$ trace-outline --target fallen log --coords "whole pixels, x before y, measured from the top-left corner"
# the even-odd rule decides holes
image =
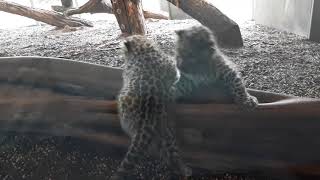
[[[34,87],[43,87],[52,89],[56,91],[76,95],[94,97],[98,97],[108,99],[115,99],[122,85],[122,70],[118,68],[112,68],[104,66],[69,60],[60,58],[44,57],[0,57],[0,81],[18,84],[23,84],[30,85]],[[209,89],[202,89],[191,98],[186,100],[190,103],[206,103],[210,102],[223,103],[231,102],[232,101],[220,88],[212,87]],[[260,102],[273,102],[294,97],[292,96],[286,95],[263,91],[259,90],[249,89],[249,93],[257,97]]]
[[[82,128],[89,127],[91,123],[95,127],[119,127],[117,116],[117,108],[116,101],[112,100],[104,100],[79,96],[75,96],[67,95],[43,89],[36,89],[32,87],[19,86],[2,83],[0,89],[1,94],[0,97],[0,104],[2,107],[0,111],[1,117],[9,123],[17,122],[18,127],[25,122],[31,125],[30,120],[39,123],[48,122],[58,125],[62,122],[63,126],[68,124],[72,127],[78,127]],[[320,118],[320,112],[318,111],[320,106],[320,100],[305,98],[291,98],[293,99],[279,101],[271,103],[262,103],[255,111],[244,111],[235,105],[229,104],[178,104],[175,108],[177,121],[180,122],[179,128],[195,128],[199,130],[205,130],[209,127],[217,127],[217,122],[235,122],[227,125],[230,126],[242,127],[251,126],[244,123],[259,123],[273,119],[272,122],[281,123],[288,121],[292,122]],[[10,119],[13,114],[18,121]],[[108,119],[108,121],[101,121],[101,119]],[[195,125],[194,119],[198,119]],[[242,124],[237,124],[238,120]],[[57,121],[61,118],[61,122]],[[97,131],[93,127],[92,130]],[[21,112],[21,117],[18,113]],[[257,118],[259,121],[255,122]]]
[[[307,163],[319,159],[315,153],[320,150],[318,140],[319,134],[320,100],[297,99],[285,100],[268,104],[262,104],[256,111],[244,112],[233,105],[215,104],[181,104],[176,107],[179,142],[183,145],[184,157],[196,166],[213,170],[231,170],[239,168],[248,169],[253,167],[276,168],[284,168],[292,164]],[[116,102],[112,101],[55,93],[49,90],[41,90],[28,87],[2,84],[0,90],[0,97],[1,131],[7,131],[41,133],[61,136],[65,135],[79,137],[123,147],[127,147],[129,140],[122,132],[116,111]],[[297,111],[302,107],[307,109],[302,112]]]
[[[218,42],[220,46],[239,47],[243,46],[243,42],[240,30],[238,24],[231,19],[225,15],[218,9],[206,0],[166,0],[176,6],[195,19],[212,30],[215,34],[217,38]]]
[[[222,104],[182,105],[177,105],[177,119],[179,141],[183,148],[185,158],[195,166],[217,171],[228,171],[240,168],[247,170],[254,167],[267,168],[285,168],[293,165],[310,163],[320,158],[316,154],[320,149],[318,141],[319,114],[320,101],[305,101],[303,105],[291,100],[286,102],[278,102],[263,105],[253,112],[243,112],[235,106]],[[7,131],[41,133],[60,136],[72,136],[84,138],[126,148],[129,140],[122,132],[116,111],[116,101],[101,100],[78,96],[70,96],[49,91],[23,87],[14,85],[2,85],[0,91],[3,92],[0,97],[1,131]],[[313,107],[302,113],[291,114],[290,112],[297,111],[300,105]],[[261,110],[268,114],[273,114],[266,117],[264,113],[258,114]]]
[[[43,22],[50,25],[55,26],[59,28],[63,28],[66,26],[75,27],[79,27],[83,26],[92,27],[92,24],[89,22],[78,18],[72,17],[67,17],[61,14],[51,11],[44,10],[40,9],[37,9],[25,6],[20,5],[16,3],[11,2],[7,2],[3,0],[0,0],[0,11],[2,11],[10,13],[19,15],[33,19],[37,21]]]
[[[302,98],[255,90],[250,90],[269,103],[261,103],[257,109],[249,112],[239,109],[236,105],[215,103],[199,104],[178,104],[175,108],[178,131],[178,139],[182,147],[184,157],[193,165],[215,171],[247,170],[261,168],[293,169],[300,166],[306,167],[320,161],[319,129],[320,125],[320,99]],[[43,133],[54,135],[66,135],[90,139],[126,148],[129,141],[120,128],[114,99],[121,85],[121,69],[54,58],[26,57],[13,57],[9,58],[0,58],[0,131],[7,131]]]

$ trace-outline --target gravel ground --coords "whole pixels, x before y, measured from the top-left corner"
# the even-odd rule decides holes
[[[303,37],[254,24],[252,21],[241,24],[242,33],[244,40],[244,47],[239,49],[226,49],[222,50],[239,66],[247,82],[248,87],[258,89],[290,94],[299,96],[320,97],[320,50],[320,44],[308,41]],[[124,152],[120,152],[118,157],[108,157],[111,151],[119,151],[115,149],[110,150],[107,146],[68,137],[41,137],[30,135],[23,135],[8,134],[0,136],[0,179],[10,180],[29,179],[35,180],[39,179],[52,180],[105,179],[116,167]],[[122,65],[122,61],[119,36],[120,31],[113,17],[108,21],[97,21],[94,28],[85,28],[72,32],[64,32],[60,30],[55,30],[50,26],[37,26],[6,30],[0,29],[0,56],[46,56],[61,57],[76,60],[118,67]],[[158,42],[163,50],[169,53],[173,53],[174,41],[174,30],[191,26],[198,23],[192,20],[181,20],[179,21],[151,21],[147,23],[149,36]],[[226,172],[231,174],[221,174],[208,179],[272,179],[259,177],[257,173],[243,175]],[[154,175],[159,170],[150,163],[148,168]]]

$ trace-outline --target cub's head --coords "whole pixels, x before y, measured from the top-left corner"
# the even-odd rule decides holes
[[[168,84],[171,84],[175,82],[179,79],[180,75],[176,67],[176,61],[172,58],[163,53],[158,47],[152,40],[148,39],[145,36],[137,35],[126,37],[124,43],[125,65],[126,69],[133,69],[137,70],[138,69],[145,74],[149,73],[149,77],[151,77],[163,80]]]
[[[153,41],[152,41],[148,39],[144,36],[140,35],[134,35],[127,37],[124,41],[124,50],[126,58],[126,59],[130,59],[134,58],[137,60],[134,61],[139,61],[136,58],[143,59],[143,57],[150,54],[155,53],[159,50],[158,49],[154,44]]]
[[[195,73],[203,71],[208,67],[210,58],[216,50],[216,42],[213,34],[207,27],[203,26],[194,26],[189,28],[176,31],[177,36],[176,49],[177,57],[178,55],[177,61],[177,65],[179,69],[183,72],[190,73]]]

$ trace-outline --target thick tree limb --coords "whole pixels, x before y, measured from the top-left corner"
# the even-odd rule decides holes
[[[143,11],[144,16],[146,19],[150,18],[154,19],[158,19],[169,20],[169,17],[165,15],[152,12],[144,10]]]
[[[240,47],[243,46],[243,42],[241,34],[240,29],[237,23],[232,20],[222,13],[221,11],[205,0],[166,0],[181,9],[186,13],[204,25],[211,29],[215,33],[219,43],[222,46]]]
[[[55,12],[39,9],[32,8],[24,6],[11,2],[7,2],[3,0],[0,0],[0,11],[2,11],[27,17],[33,19],[37,21],[40,21],[57,27],[62,28],[66,26],[75,27],[85,26],[92,27],[92,24],[84,20],[82,20],[78,18],[71,17],[67,17]]]
[[[249,112],[240,110],[237,106],[230,104],[217,104],[213,103],[205,104],[178,104],[175,108],[178,131],[178,138],[184,152],[184,157],[193,165],[216,171],[224,171],[238,169],[248,170],[253,167],[289,169],[294,172],[301,165],[305,167],[320,160],[319,130],[320,126],[320,99],[301,98],[255,90],[251,90],[262,102],[270,102],[260,104],[256,110]],[[126,148],[128,139],[121,130],[116,111],[116,101],[100,99],[102,96],[112,100],[121,86],[121,70],[108,67],[53,58],[25,57],[13,57],[11,58],[0,58],[0,131],[7,131],[43,133],[54,135],[66,135],[80,137],[98,141]]]

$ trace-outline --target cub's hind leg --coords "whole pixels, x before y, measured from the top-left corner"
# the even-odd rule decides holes
[[[132,140],[128,150],[124,158],[121,163],[116,172],[110,179],[111,180],[120,180],[129,179],[131,174],[132,174],[134,169],[136,165],[140,163],[143,158],[148,150],[149,146],[152,142],[156,134],[154,134],[155,130],[151,127],[145,126],[147,127],[140,128],[136,134],[136,135],[132,137]]]
[[[180,151],[177,145],[176,138],[174,134],[174,132],[172,128],[167,128],[163,135],[161,139],[161,144],[160,157],[162,162],[167,166],[174,169],[173,170],[179,175],[183,175],[182,176],[188,177],[192,175],[192,169],[185,164],[182,159],[180,153]]]

